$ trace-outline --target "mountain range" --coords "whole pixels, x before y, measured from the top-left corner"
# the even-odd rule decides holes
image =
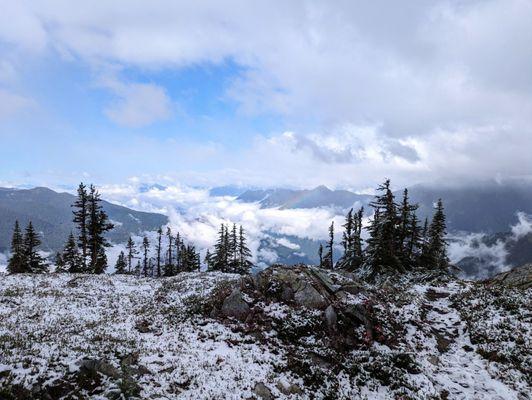
[[[323,207],[332,207],[346,209],[357,205],[361,206],[367,204],[372,198],[372,196],[366,195],[361,195],[345,190],[331,190],[325,186],[319,186],[310,190],[280,189],[252,190],[248,190],[237,197],[237,200],[245,202],[259,202],[262,208],[267,208],[278,207],[282,209],[310,208]]]
[[[478,233],[485,234],[472,244],[479,249],[494,248],[497,244],[504,254],[506,265],[516,266],[532,260],[532,234],[526,233],[516,240],[512,238],[511,227],[518,222],[517,211],[532,215],[532,189],[529,185],[487,183],[482,183],[454,188],[431,185],[416,185],[409,188],[411,201],[419,204],[418,214],[421,218],[431,216],[434,204],[440,197],[444,201],[449,231],[455,235]],[[67,236],[74,227],[72,223],[72,207],[75,197],[68,193],[58,193],[43,186],[31,189],[0,188],[0,252],[5,252],[9,247],[13,225],[17,218],[23,226],[31,219],[43,238],[43,250],[56,251],[62,247]],[[280,188],[260,189],[231,186],[210,189],[211,196],[231,196],[240,202],[257,203],[263,208],[295,209],[302,208],[334,208],[336,213],[344,213],[350,208],[364,206],[369,217],[369,204],[374,196],[343,190],[332,190],[324,186],[304,190]],[[319,241],[305,238],[305,231],[298,236],[290,236],[268,231],[261,241],[260,248],[270,261],[289,264],[304,263],[316,263]],[[116,227],[107,235],[112,242],[123,243],[129,236],[155,230],[168,222],[168,218],[161,214],[141,212],[103,201],[103,207]],[[478,255],[467,254],[458,264],[468,276],[490,275],[500,269],[500,259],[489,252],[479,251]],[[167,187],[160,185],[145,185],[140,188],[141,192],[155,188],[164,192]],[[398,202],[402,194],[399,190],[396,194]]]
[[[418,213],[420,217],[431,217],[434,205],[439,198],[443,199],[447,217],[448,227],[450,231],[495,233],[508,231],[511,225],[517,223],[517,211],[532,215],[532,186],[512,183],[504,184],[498,184],[494,182],[484,182],[476,184],[458,187],[446,187],[427,185],[415,185],[409,188],[410,201],[419,205]],[[360,194],[345,190],[332,190],[324,186],[320,186],[309,190],[286,189],[280,188],[247,190],[237,196],[237,200],[248,203],[255,202],[259,203],[262,208],[275,208],[286,209],[326,207],[333,207],[345,212],[352,207],[365,206],[368,213],[370,212],[368,206],[373,197],[372,195]],[[400,202],[402,191],[395,192],[397,201]],[[210,192],[215,193],[216,189]]]
[[[22,189],[0,188],[0,252],[4,252],[9,248],[13,226],[17,219],[23,228],[31,219],[37,231],[41,233],[43,243],[41,248],[46,251],[55,251],[60,249],[74,226],[72,222],[72,210],[71,206],[76,197],[68,193],[58,193],[43,186],[31,189]],[[112,242],[119,243],[125,242],[130,235],[154,230],[168,222],[168,218],[164,215],[137,211],[107,202],[102,200],[102,207],[116,227],[107,236]]]

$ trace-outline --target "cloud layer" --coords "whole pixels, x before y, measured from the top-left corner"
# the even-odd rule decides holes
[[[214,180],[236,180],[238,171],[244,180],[266,185],[270,177],[277,184],[310,185],[321,183],[365,187],[388,175],[400,182],[441,178],[455,180],[532,175],[532,160],[527,153],[532,144],[532,3],[526,0],[370,2],[360,1],[315,2],[302,0],[289,2],[256,1],[204,2],[191,4],[166,0],[149,2],[123,1],[86,3],[50,0],[41,2],[21,1],[3,3],[0,21],[0,48],[3,64],[19,68],[25,63],[52,55],[65,62],[79,63],[91,69],[95,75],[116,73],[116,82],[105,86],[116,99],[103,105],[103,113],[120,126],[141,128],[170,118],[174,102],[164,83],[140,81],[134,77],[198,67],[234,65],[236,72],[217,95],[236,106],[237,112],[232,118],[275,115],[290,129],[264,130],[245,147],[221,145],[204,170]],[[0,81],[0,117],[11,115],[28,104],[28,98]],[[160,174],[175,170],[179,164],[170,158],[160,161]],[[181,166],[180,177],[202,174],[200,166],[190,164],[186,172]],[[154,151],[165,151],[166,141],[157,141]],[[307,176],[311,164],[316,175]]]

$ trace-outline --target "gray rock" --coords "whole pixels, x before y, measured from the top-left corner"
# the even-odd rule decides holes
[[[222,306],[221,311],[224,316],[229,317],[235,318],[244,321],[248,315],[250,311],[250,306],[242,299],[242,294],[239,290],[235,289],[224,301]]]
[[[140,333],[147,333],[151,332],[151,326],[149,321],[145,320],[141,320],[136,322],[135,327]]]
[[[303,393],[301,389],[298,385],[294,384],[284,384],[281,382],[277,382],[276,386],[281,393],[287,396],[299,394]]]
[[[291,301],[294,297],[294,293],[293,289],[289,286],[283,286],[283,288],[281,294],[281,300],[287,302]]]
[[[513,287],[522,289],[526,290],[532,288],[532,262],[513,269],[509,271],[501,273],[492,278],[489,282],[501,284],[508,287]]]
[[[432,365],[437,366],[438,366],[440,362],[438,357],[434,355],[432,355],[428,357],[428,360]]]
[[[263,400],[272,400],[273,396],[270,390],[264,383],[260,382],[255,385],[255,386],[253,390],[254,394],[258,397]]]
[[[329,305],[325,311],[325,319],[328,329],[332,331],[336,330],[337,324],[337,314],[332,305]]]
[[[294,299],[298,304],[308,308],[319,309],[323,309],[327,307],[328,303],[324,297],[309,283],[306,283],[302,289],[295,293]]]
[[[355,284],[346,284],[348,285],[344,285],[341,287],[341,291],[346,292],[353,295],[356,295],[362,292],[363,290],[359,285]]]
[[[120,371],[108,362],[102,360],[92,359],[85,359],[78,362],[78,365],[80,369],[80,372],[99,373],[109,377],[116,378],[120,377]]]

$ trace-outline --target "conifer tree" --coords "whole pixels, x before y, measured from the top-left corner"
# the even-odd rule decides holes
[[[47,268],[45,261],[42,256],[38,252],[38,247],[40,246],[41,242],[38,234],[35,230],[31,221],[30,221],[26,229],[24,237],[24,247],[26,267],[28,272],[34,273],[38,273],[45,272]]]
[[[200,260],[199,255],[196,251],[194,246],[190,245],[185,246],[182,242],[181,247],[182,245],[181,252],[180,252],[182,260],[182,266],[181,270],[187,272],[196,271],[200,269]]]
[[[224,272],[230,272],[229,264],[232,256],[231,252],[230,239],[229,228],[230,227],[226,226],[223,240],[224,246]]]
[[[330,224],[329,231],[329,239],[326,245],[326,252],[324,257],[323,258],[323,268],[330,269],[334,267],[333,255],[334,239],[334,221]]]
[[[323,267],[324,262],[323,253],[323,245],[320,243],[318,251],[319,261],[319,266],[322,267]]]
[[[135,273],[135,276],[140,277],[141,275],[141,270],[142,270],[140,258],[137,262],[134,273]]]
[[[89,269],[91,273],[99,274],[103,273],[107,266],[107,258],[105,252],[105,248],[111,245],[110,244],[104,235],[108,231],[113,229],[114,225],[110,223],[107,215],[101,205],[100,195],[94,186],[91,184],[88,199],[88,214],[89,218],[87,226],[90,267]]]
[[[363,261],[361,232],[362,226],[363,208],[361,208],[355,215],[352,208],[346,216],[346,223],[343,225],[345,230],[343,234],[342,245],[344,249],[344,254],[338,262],[336,267],[352,271],[357,270],[361,265]]]
[[[74,216],[73,221],[76,225],[78,230],[78,243],[81,250],[83,268],[83,272],[88,270],[87,261],[89,250],[88,222],[89,218],[89,197],[86,186],[81,182],[77,190],[77,197],[72,207],[74,208],[73,212]]]
[[[440,198],[437,203],[436,210],[429,228],[428,233],[429,240],[428,245],[428,267],[434,269],[444,269],[448,267],[449,261],[446,249],[447,243],[445,238],[446,234],[446,220],[444,212],[443,203]]]
[[[14,227],[11,244],[10,252],[10,256],[7,267],[7,271],[10,273],[20,273],[29,272],[27,267],[25,250],[24,245],[24,240],[20,228],[18,220],[17,220]]]
[[[73,273],[78,273],[83,271],[83,264],[81,255],[73,233],[71,232],[68,238],[62,253],[62,257],[63,267],[66,272]]]
[[[128,262],[127,264],[126,257],[123,251],[122,250],[118,256],[115,266],[115,274],[127,274]]]
[[[143,273],[146,278],[148,276],[149,266],[148,264],[149,260],[148,256],[149,248],[149,241],[147,237],[145,235],[142,243],[143,253]]]
[[[173,253],[172,243],[173,239],[172,232],[170,227],[167,227],[166,235],[167,237],[168,242],[167,259],[167,264],[166,268],[165,275],[168,275],[169,272],[171,272],[173,263],[172,257]]]
[[[156,249],[156,273],[159,278],[161,275],[161,260],[162,240],[162,229],[160,226],[157,232],[158,233]]]
[[[351,208],[348,213],[346,217],[346,221],[344,225],[344,231],[342,235],[342,242],[341,242],[344,252],[344,258],[347,259],[351,258],[353,249],[353,242],[352,244],[353,236],[354,221],[353,214],[353,208]]]
[[[183,267],[183,244],[184,244],[181,238],[181,236],[179,232],[178,231],[175,237],[174,237],[175,259],[175,268],[173,268],[173,270],[172,275],[176,275]]]
[[[127,264],[128,268],[127,273],[130,274],[133,272],[132,269],[132,261],[135,257],[138,252],[135,246],[135,244],[131,236],[128,239],[126,246],[127,252]]]
[[[213,269],[218,271],[227,272],[228,256],[228,238],[227,227],[223,224],[221,224],[219,232],[219,237],[216,244],[213,256]]]
[[[420,267],[425,268],[430,264],[429,256],[428,252],[429,246],[429,225],[428,218],[425,218],[423,227],[421,231],[420,250],[420,254],[419,259]]]
[[[386,272],[400,272],[404,271],[398,252],[398,231],[399,219],[397,213],[397,206],[392,192],[390,186],[390,181],[386,180],[377,190],[383,194],[376,196],[375,200],[370,204],[374,210],[374,216],[368,228],[370,238],[367,240],[366,257],[366,264],[368,264],[370,276]]]
[[[413,230],[418,229],[417,224],[417,219],[415,216],[415,212],[418,208],[418,204],[410,204],[408,194],[408,189],[404,189],[402,202],[399,211],[399,220],[398,235],[396,253],[399,254],[402,266],[406,269],[411,268],[415,265],[415,261],[413,257],[413,248],[416,243],[412,243],[412,238],[413,240],[418,233]],[[414,222],[417,226],[412,226]]]
[[[362,239],[362,234],[363,222],[362,224],[364,209],[365,208],[361,207],[356,215],[354,223],[354,236],[352,240],[353,252],[352,269],[357,269],[364,263],[362,244],[363,240]]]
[[[67,272],[65,267],[65,263],[64,263],[62,254],[59,250],[55,255],[54,262],[56,269],[55,267],[55,272],[60,273],[62,273]]]
[[[250,250],[247,245],[247,241],[245,237],[245,233],[243,228],[240,224],[239,231],[238,244],[237,248],[238,258],[238,272],[243,274],[248,273],[252,265],[250,259],[252,255]]]
[[[229,239],[228,254],[228,258],[229,270],[232,272],[238,272],[240,266],[239,265],[238,243],[237,228],[236,224],[233,224]]]
[[[410,236],[408,239],[407,251],[406,258],[410,260],[412,267],[418,267],[423,246],[423,239],[422,234],[419,223],[416,213],[413,213],[411,217],[410,228]]]
[[[212,256],[209,249],[207,249],[204,259],[204,262],[207,268],[207,270],[211,270]]]

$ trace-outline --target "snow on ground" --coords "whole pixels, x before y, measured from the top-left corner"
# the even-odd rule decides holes
[[[96,276],[57,274],[0,276],[0,397],[14,388],[36,389],[51,385],[67,390],[80,390],[79,372],[87,359],[105,361],[100,383],[81,389],[76,398],[114,398],[113,393],[130,393],[130,397],[153,399],[235,399],[258,398],[257,385],[264,384],[273,398],[312,399],[330,398],[405,399],[527,399],[530,394],[530,353],[531,325],[529,292],[504,291],[498,294],[478,288],[478,284],[455,281],[437,284],[407,284],[403,287],[368,287],[364,294],[348,296],[344,300],[355,305],[370,300],[374,303],[375,321],[379,321],[382,335],[393,340],[372,343],[344,354],[341,369],[330,365],[295,368],[293,358],[334,354],[318,331],[310,330],[288,344],[280,333],[320,319],[322,314],[316,310],[304,311],[279,302],[261,303],[264,314],[278,322],[260,338],[243,330],[243,323],[212,318],[200,312],[202,300],[210,296],[218,285],[236,283],[237,275],[210,273],[185,273],[173,278],[158,279],[142,279],[126,276]],[[77,389],[63,387],[76,376]],[[509,334],[512,329],[517,339],[513,344]],[[507,299],[502,304],[499,295]]]
[[[138,363],[149,370],[139,380],[142,398],[166,398],[178,395],[182,399],[215,398],[238,399],[251,396],[251,390],[257,381],[267,381],[280,357],[219,323],[188,318],[185,302],[195,295],[206,295],[218,282],[235,277],[211,274],[183,274],[176,278],[160,280],[148,280],[125,276],[82,276],[62,275],[14,276],[2,277],[0,285],[0,364],[3,370],[11,370],[10,384],[20,384],[26,387],[61,379],[64,374],[77,369],[77,363],[84,358],[108,360],[115,368],[120,369],[120,359],[132,354],[138,355]]]

